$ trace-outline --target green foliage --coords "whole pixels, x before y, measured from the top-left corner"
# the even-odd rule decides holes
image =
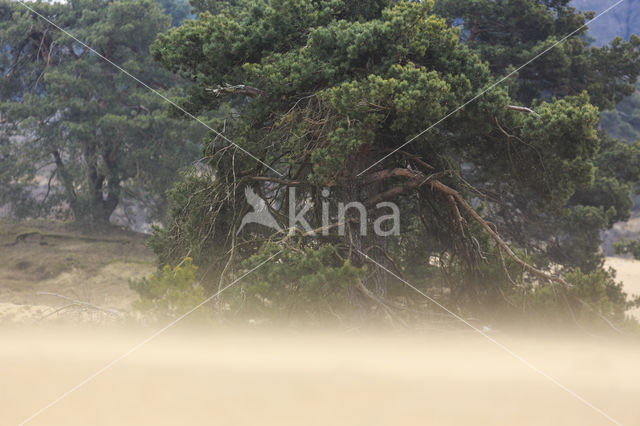
[[[601,121],[602,127],[608,134],[614,138],[629,142],[640,141],[640,89],[637,89],[635,93],[622,101],[617,105],[615,110],[607,111],[603,111],[601,115]]]
[[[455,307],[461,301],[500,303],[521,285],[540,280],[522,272],[495,282],[500,271],[515,269],[508,259],[504,268],[494,240],[473,214],[435,186],[406,179],[417,172],[457,191],[491,222],[523,258],[548,271],[553,264],[568,273],[579,269],[600,279],[599,231],[628,216],[633,165],[629,159],[623,172],[616,172],[611,162],[623,150],[597,131],[600,108],[610,108],[633,91],[640,68],[640,37],[592,49],[579,33],[545,55],[501,86],[494,88],[404,147],[407,141],[585,22],[585,14],[577,13],[563,1],[438,1],[434,12],[432,2],[376,2],[282,0],[267,2],[243,0],[230,2],[194,2],[202,13],[194,20],[159,36],[151,48],[153,57],[168,69],[194,82],[184,103],[197,112],[215,111],[226,101],[234,104],[224,123],[225,135],[281,173],[281,177],[220,138],[211,137],[202,147],[207,173],[190,171],[172,192],[171,225],[157,231],[151,243],[163,261],[173,264],[189,252],[198,264],[212,264],[212,290],[225,272],[264,258],[276,245],[285,251],[281,260],[264,266],[267,278],[256,278],[250,299],[259,310],[280,300],[301,308],[286,298],[292,294],[309,305],[326,293],[342,295],[342,284],[331,283],[342,275],[346,287],[358,269],[365,285],[378,296],[407,302],[406,287],[384,274],[365,271],[366,261],[357,251],[369,251],[376,261],[408,276],[420,289],[439,287]],[[402,209],[401,235],[384,239],[357,234],[357,223],[351,223],[346,235],[288,235],[257,227],[238,228],[247,210],[243,192],[250,185],[285,229],[288,204],[287,181],[295,185],[299,199],[320,203],[393,201]],[[213,96],[210,89],[239,84],[258,89],[250,97],[234,91]],[[318,208],[306,216],[312,228],[322,225]],[[362,299],[347,291],[345,296],[353,306],[361,305]],[[514,112],[512,105],[530,107],[535,113]],[[362,177],[358,173],[385,157]],[[449,25],[462,17],[462,28]],[[480,27],[472,38],[475,19]]]
[[[162,317],[177,317],[185,313],[206,300],[203,288],[198,284],[196,277],[197,267],[193,265],[191,258],[185,258],[181,264],[172,268],[166,265],[148,278],[130,282],[130,287],[139,294],[139,299],[134,302],[134,308],[146,313]],[[198,310],[201,316],[206,316],[206,309],[202,308]]]
[[[505,82],[514,101],[522,105],[537,104],[540,99],[549,101],[555,97],[567,100],[574,96],[582,97],[588,92],[589,102],[600,109],[609,110],[635,91],[636,80],[640,72],[640,37],[630,36],[628,42],[618,38],[607,44],[605,39],[599,47],[589,46],[590,40],[584,35],[588,28],[581,28],[594,14],[587,12],[576,12],[568,0],[547,2],[511,0],[498,1],[483,0],[471,2],[456,0],[437,0],[436,8],[437,13],[461,28],[464,42],[484,59],[495,73],[503,75],[526,63],[569,34],[579,29],[576,34],[521,69],[515,78]],[[502,208],[493,220],[500,221],[518,211],[527,212],[526,227],[519,221],[505,223],[520,244],[525,244],[532,237],[543,240],[548,255],[554,262],[591,271],[601,263],[599,251],[599,230],[612,226],[613,222],[628,219],[631,205],[630,192],[638,177],[620,176],[633,173],[633,165],[614,173],[608,163],[614,155],[618,159],[620,150],[604,133],[595,134],[592,126],[563,127],[570,122],[556,119],[563,114],[566,106],[552,111],[538,131],[520,140],[528,142],[540,137],[549,141],[527,157],[515,156],[518,171],[531,177],[531,182],[537,182],[533,195],[528,189],[520,190],[521,197],[515,199],[515,209]],[[566,110],[574,118],[594,124],[594,109],[582,117]],[[607,118],[616,112],[603,112],[603,127],[610,129]],[[568,180],[564,172],[569,170],[576,174]],[[590,143],[577,142],[572,134]],[[517,135],[504,125],[515,141]],[[539,204],[540,200],[546,198],[551,204]],[[622,164],[630,164],[633,157],[628,157]],[[543,161],[531,164],[537,157]],[[575,158],[561,156],[575,154]]]
[[[593,37],[598,45],[605,44],[617,36],[627,39],[633,34],[640,34],[640,0],[625,0],[598,19],[597,24],[591,27],[588,34]],[[594,11],[600,14],[613,5],[597,0],[572,0],[571,4],[578,9],[588,11]]]
[[[614,324],[630,324],[631,320],[624,315],[626,310],[638,304],[639,300],[629,301],[621,283],[615,282],[615,271],[600,269],[591,273],[585,273],[578,270],[566,275],[567,281],[571,286],[569,290],[555,288],[548,286],[536,287],[524,302],[527,310],[531,311],[543,319],[554,321],[560,320],[564,322],[575,321],[583,325],[594,326],[604,329],[608,327],[607,321]],[[563,312],[557,309],[558,303],[568,308]]]
[[[459,0],[436,0],[436,11],[450,22],[461,20],[465,42],[485,60],[489,62],[491,69],[498,74],[503,74],[528,62],[566,36],[575,32],[577,36],[569,38],[519,71],[517,80],[510,82],[511,95],[523,103],[542,97],[574,95],[586,91],[590,94],[593,104],[602,109],[611,109],[625,97],[634,92],[636,79],[640,72],[639,54],[640,37],[632,34],[628,42],[618,37],[602,47],[588,47],[589,40],[582,37],[586,32],[585,21],[593,17],[592,12],[578,12],[569,4],[571,0],[537,1],[507,0],[500,1],[486,0],[473,1]]]
[[[640,241],[636,241],[622,240],[614,243],[614,250],[616,254],[620,255],[631,254],[634,259],[640,260]]]
[[[328,244],[316,247],[307,247],[303,249],[290,248],[283,251],[272,261],[265,264],[258,274],[247,277],[246,281],[240,284],[242,290],[232,290],[236,295],[232,300],[236,311],[241,313],[245,311],[253,315],[284,316],[300,317],[300,313],[307,317],[326,316],[331,312],[337,311],[342,313],[346,312],[348,293],[355,291],[355,282],[362,277],[365,271],[350,264],[349,260],[342,257],[335,247]],[[281,250],[277,245],[265,244],[258,251],[243,262],[243,266],[248,269],[255,267]]]
[[[194,17],[191,12],[191,8],[189,4],[188,0],[158,0],[158,2],[162,7],[165,11],[165,12],[171,16],[171,26],[173,27],[181,25],[185,19],[190,19]]]

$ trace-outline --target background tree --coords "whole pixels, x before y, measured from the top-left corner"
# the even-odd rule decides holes
[[[165,12],[171,16],[171,26],[173,27],[181,25],[185,19],[192,19],[196,16],[192,15],[190,3],[186,0],[158,0],[159,3],[165,11]]]
[[[626,298],[612,280],[595,280],[579,274],[597,271],[598,230],[625,212],[610,208],[609,200],[577,202],[579,191],[595,191],[600,143],[597,106],[610,107],[632,91],[639,69],[640,37],[592,50],[578,35],[502,87],[496,88],[402,149],[402,144],[511,70],[585,22],[585,16],[566,6],[566,2],[508,1],[500,8],[491,6],[478,22],[496,22],[505,28],[484,28],[471,38],[474,22],[464,5],[484,2],[438,2],[450,23],[463,18],[463,31],[432,12],[433,2],[324,2],[281,0],[266,3],[249,1],[216,3],[215,13],[206,13],[158,38],[151,52],[168,69],[195,82],[186,104],[196,113],[217,109],[224,96],[243,99],[224,124],[226,135],[285,176],[278,176],[221,139],[211,138],[203,153],[211,173],[192,172],[173,189],[170,227],[157,231],[152,243],[162,262],[175,263],[187,255],[202,265],[210,289],[220,285],[228,272],[284,250],[277,261],[267,264],[261,277],[246,285],[237,303],[265,308],[284,297],[279,309],[311,309],[299,300],[318,300],[323,306],[330,300],[349,301],[352,308],[367,300],[388,314],[397,305],[416,305],[415,293],[365,261],[363,252],[456,308],[472,302],[474,307],[523,306],[557,295],[544,284],[551,280],[567,284],[549,273],[563,266],[579,284],[569,291],[572,308],[583,309],[577,295],[591,294],[595,302],[606,296],[615,307],[600,314],[622,320]],[[349,216],[346,235],[272,234],[260,228],[246,228],[235,236],[246,207],[241,193],[248,184],[257,189],[277,215],[284,219],[289,201],[286,186],[296,186],[299,199],[331,203],[359,201],[372,208],[382,201],[394,201],[402,208],[402,232],[395,238],[362,235],[358,216]],[[307,215],[312,227],[322,224],[319,208]],[[588,293],[594,280],[608,291]],[[607,176],[610,189],[625,184]],[[573,228],[589,223],[588,233]],[[373,211],[366,226],[377,217]]]
[[[632,146],[624,146],[618,143],[604,160],[610,165],[610,169],[616,169],[621,164],[625,165],[623,173],[627,175],[627,179],[637,192],[640,173],[637,167],[627,167],[631,164],[638,164],[637,152],[638,148],[635,142],[640,141],[640,88],[635,93],[618,104],[614,110],[601,112],[601,125],[603,130],[612,137],[627,142],[632,142]],[[633,0],[621,4],[612,11],[600,19],[598,23],[590,27],[589,35],[594,37],[594,43],[599,46],[618,35],[627,40],[634,34],[640,34],[640,2]],[[614,243],[614,251],[619,254],[628,253],[634,254],[636,258],[640,257],[637,242],[621,241]],[[575,6],[584,10],[593,10],[598,11],[607,6],[601,2],[596,2],[588,0],[573,1]],[[631,217],[638,216],[638,199],[636,195]],[[634,172],[629,174],[628,170]]]
[[[609,41],[618,36],[628,40],[631,35],[640,33],[640,0],[625,0],[591,26],[588,33],[595,38],[595,44],[600,45],[607,44]],[[572,0],[571,5],[577,9],[595,11],[597,14],[614,4],[597,0]]]
[[[586,18],[593,18],[594,12],[578,12],[565,0],[549,2],[529,1],[489,1],[469,2],[453,0],[438,0],[435,8],[451,23],[461,26],[465,43],[487,61],[495,72],[503,74],[520,66],[567,35],[579,29],[576,35],[522,69],[509,87],[510,94],[521,104],[528,105],[533,99],[548,100],[558,97],[574,96],[586,91],[590,96],[590,102],[602,110],[610,110],[624,98],[635,93],[635,82],[638,75],[638,53],[640,38],[631,34],[629,43],[617,37],[609,45],[593,47],[585,36],[587,28],[582,28]],[[585,271],[592,271],[601,266],[604,259],[599,251],[601,230],[612,226],[615,222],[628,219],[631,202],[631,180],[620,180],[619,176],[630,173],[605,173],[603,168],[596,171],[594,183],[587,188],[577,188],[566,204],[567,211],[561,215],[549,215],[546,210],[535,209],[536,198],[523,197],[516,203],[502,204],[492,219],[501,223],[506,218],[522,217],[516,211],[527,212],[526,224],[518,220],[505,223],[521,245],[535,237],[538,247],[544,247],[545,255],[553,261],[564,265],[581,267]],[[594,165],[599,166],[601,151],[594,159]],[[600,145],[607,148],[615,145],[601,141]]]
[[[0,6],[0,43],[4,46],[0,61],[3,74],[0,106],[4,124],[0,148],[0,178],[4,185],[0,203],[10,203],[17,214],[30,215],[56,214],[63,217],[71,213],[74,219],[99,224],[108,223],[113,212],[125,196],[137,198],[161,211],[164,203],[164,192],[176,178],[180,168],[196,158],[201,133],[193,124],[169,115],[163,100],[98,56],[21,5],[13,2],[3,2]],[[93,48],[102,55],[168,96],[176,96],[182,93],[180,80],[155,65],[147,50],[158,33],[169,28],[169,18],[156,3],[149,0],[121,1],[75,0],[64,3],[30,2],[31,7]],[[40,193],[35,190],[39,186],[44,186]]]
[[[601,115],[601,124],[603,129],[611,136],[617,139],[629,142],[640,141],[640,87],[635,93],[618,104],[615,110],[607,111],[603,111]]]

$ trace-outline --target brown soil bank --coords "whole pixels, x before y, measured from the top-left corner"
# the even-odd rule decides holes
[[[131,302],[136,296],[129,288],[129,281],[152,273],[155,268],[153,255],[144,245],[146,236],[114,228],[97,232],[77,229],[67,224],[45,221],[14,222],[3,220],[0,224],[0,323],[63,320],[99,322],[109,318],[103,312],[73,303],[70,299],[125,312],[130,309]]]

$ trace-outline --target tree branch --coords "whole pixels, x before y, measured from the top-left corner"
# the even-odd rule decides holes
[[[432,188],[441,192],[447,195],[453,196],[457,201],[483,228],[507,255],[526,270],[539,277],[549,281],[561,283],[566,289],[571,287],[563,278],[547,273],[532,266],[518,257],[501,237],[466,201],[459,192],[447,186],[436,180],[432,180],[428,183]]]
[[[293,186],[301,185],[303,183],[300,181],[293,180],[289,180],[278,178],[273,177],[255,176],[250,176],[249,179],[257,181],[263,181],[277,183],[284,185]]]
[[[47,186],[47,190],[45,195],[41,203],[42,204],[44,204],[50,194],[51,186],[52,181],[56,174],[57,170],[57,168],[53,170],[48,180]]]
[[[254,87],[241,84],[242,85],[232,85],[226,84],[223,86],[219,86],[215,89],[205,89],[208,91],[217,96],[218,96],[224,93],[233,94],[238,94],[251,97],[254,97],[265,94],[265,91]]]
[[[396,321],[400,322],[403,326],[407,327],[407,324],[399,318],[394,315],[392,307],[387,304],[383,299],[379,297],[367,288],[364,284],[361,279],[356,279],[356,286],[361,293],[375,302],[381,306],[387,317],[392,323]]]
[[[418,179],[424,177],[423,173],[418,171],[414,171],[406,168],[395,168],[393,169],[387,169],[372,173],[367,175],[363,177],[362,183],[366,185],[386,179],[394,177],[402,177],[412,179]]]
[[[508,107],[507,105],[507,109],[519,112],[521,112],[534,115],[536,118],[540,118],[540,115],[536,112],[531,109],[526,107],[509,105]]]
[[[431,179],[437,177],[439,174],[433,174],[428,176],[421,172],[403,168],[396,168],[394,169],[386,169],[366,175],[363,179],[363,184],[370,184],[391,178],[400,177],[410,179],[404,183],[399,184],[366,200],[363,204],[367,207],[372,207],[380,202],[395,198],[397,196],[417,188],[421,186]]]
[[[36,293],[39,295],[45,295],[57,297],[71,302],[72,303],[68,305],[64,308],[76,305],[89,308],[97,310],[117,316],[122,316],[122,313],[114,309],[106,308],[86,302],[75,299],[60,294],[49,292],[45,292],[41,291]]]
[[[79,208],[72,178],[68,171],[63,164],[61,156],[58,150],[55,150],[50,153],[53,155],[58,173],[61,178],[69,204],[73,212],[76,217],[79,213]]]
[[[370,183],[392,177],[404,177],[410,179],[406,182],[395,186],[388,190],[368,199],[364,204],[368,207],[373,206],[382,201],[393,198],[412,189],[417,188],[424,184],[428,184],[431,188],[444,194],[450,200],[456,201],[474,218],[491,237],[495,242],[510,258],[520,265],[526,270],[535,275],[548,281],[561,283],[564,287],[568,288],[571,286],[562,278],[545,272],[536,268],[519,258],[491,225],[478,214],[466,201],[459,192],[448,186],[436,179],[436,174],[428,176],[421,172],[407,169],[397,168],[383,170],[369,174],[364,179],[365,183]]]

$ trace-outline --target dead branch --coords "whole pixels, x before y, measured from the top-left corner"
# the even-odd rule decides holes
[[[405,183],[397,185],[393,187],[388,190],[378,194],[368,199],[364,204],[367,207],[371,207],[376,205],[381,202],[391,199],[393,199],[400,195],[408,192],[421,186],[424,182],[414,179],[408,181]]]
[[[51,185],[52,181],[55,176],[57,172],[57,169],[54,169],[50,175],[47,185],[47,190],[45,195],[42,201],[41,200],[41,204],[44,204],[48,197],[50,193],[51,189]]]
[[[532,266],[518,257],[511,249],[491,224],[480,216],[466,201],[459,192],[437,180],[437,174],[426,176],[424,173],[407,169],[398,168],[396,169],[388,169],[372,173],[364,177],[364,182],[369,183],[392,177],[404,177],[409,179],[407,182],[397,185],[386,191],[370,198],[364,203],[368,207],[376,204],[381,201],[392,198],[396,196],[407,192],[412,189],[418,188],[424,184],[428,184],[431,188],[442,193],[447,197],[451,197],[481,225],[499,247],[513,260],[529,272],[541,278],[551,282],[558,282],[568,289],[570,286],[563,278],[545,272]]]
[[[393,314],[392,306],[390,306],[383,300],[368,289],[360,279],[356,279],[356,287],[360,290],[362,294],[369,298],[380,306],[385,312],[388,318],[392,323],[396,321],[400,322],[403,326],[407,327],[407,323]]]
[[[519,112],[521,112],[534,115],[536,118],[540,118],[540,115],[536,112],[529,108],[520,106],[509,105],[508,107],[507,105],[507,109]]]
[[[445,194],[453,196],[462,207],[466,211],[478,222],[498,245],[509,257],[528,271],[533,274],[548,281],[561,283],[564,287],[569,288],[570,286],[563,278],[547,273],[532,266],[518,257],[501,237],[466,201],[459,192],[443,184],[437,180],[432,180],[428,182],[432,188]]]
[[[449,195],[447,199],[451,206],[452,211],[454,215],[457,225],[458,225],[461,238],[464,238],[466,234],[464,224],[464,220],[460,212],[455,199],[453,196]],[[471,255],[468,249],[467,245],[463,244],[464,254],[466,261],[471,269],[472,264]]]
[[[118,317],[122,316],[122,313],[116,310],[110,308],[106,308],[93,304],[79,300],[68,297],[60,294],[49,292],[37,292],[37,295],[45,295],[57,297],[66,300],[72,303],[64,307],[77,306],[81,306],[86,308],[90,308],[96,310],[111,314]]]
[[[436,173],[428,176],[421,172],[403,168],[398,168],[394,169],[388,169],[372,173],[364,177],[363,182],[367,184],[373,183],[382,180],[395,177],[402,177],[410,179],[403,183],[397,185],[368,199],[364,204],[367,207],[372,207],[383,201],[395,198],[397,196],[419,187],[423,185],[432,179],[439,177],[442,173]]]
[[[387,253],[388,252],[378,245],[373,245],[363,250],[364,253],[368,255],[369,253],[372,249],[376,249],[380,251],[383,256],[389,261],[395,271],[395,273],[403,279],[405,278],[400,268],[393,258]]]
[[[504,272],[508,280],[514,287],[519,287],[516,283],[512,278],[509,272],[503,255],[502,250],[499,246],[498,251],[501,262],[501,265]]]
[[[303,237],[313,236],[326,231],[330,231],[332,229],[337,227],[346,225],[348,223],[353,223],[356,221],[353,219],[346,219],[345,221],[337,222],[319,227],[315,229],[309,231],[305,231],[297,227],[287,228],[278,232],[287,232],[287,238],[289,238],[297,235]]]
[[[402,177],[412,179],[424,177],[423,173],[419,171],[415,171],[405,168],[395,168],[393,169],[387,169],[376,172],[366,175],[363,179],[363,184],[368,184],[381,181],[382,180],[394,177]]]
[[[254,87],[241,84],[242,85],[232,85],[226,84],[215,89],[209,88],[205,89],[216,96],[220,96],[222,94],[237,94],[252,97],[254,97],[265,94],[265,91]]]
[[[272,177],[256,176],[252,176],[247,178],[257,181],[263,181],[276,183],[289,186],[297,186],[302,184],[302,181],[290,180]]]
[[[72,307],[77,306],[75,303],[72,303],[65,305],[56,309],[55,310],[44,315],[39,318],[39,321],[41,321],[47,318],[56,314],[57,313]]]
[[[615,331],[621,334],[623,334],[623,332],[617,328],[605,317],[586,302],[578,297],[574,295],[570,296],[580,303],[601,319],[611,328]]]
[[[386,149],[381,152],[387,152],[396,153],[400,154],[424,168],[431,170],[435,170],[435,167],[429,164],[420,158],[418,155],[414,154],[408,152],[403,150],[398,150]]]
[[[457,225],[458,224],[461,235],[464,237],[465,234],[464,229],[464,221],[456,203],[455,198],[451,195],[450,194],[447,198],[450,204],[456,220]]]

